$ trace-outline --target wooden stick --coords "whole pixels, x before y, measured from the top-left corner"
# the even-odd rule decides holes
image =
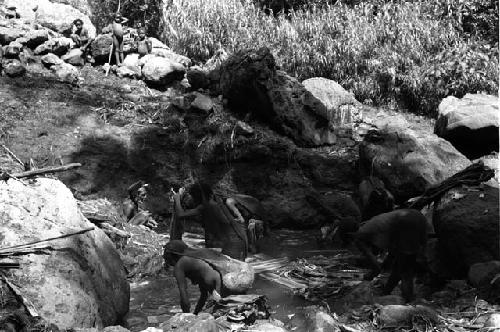
[[[18,173],[11,174],[12,177],[19,178],[29,177],[31,176],[49,173],[59,172],[82,166],[80,163],[73,163],[62,166],[57,166],[55,167],[53,166],[40,169],[34,170]]]
[[[20,248],[43,242],[45,242],[64,238],[68,237],[85,233],[89,231],[94,230],[94,226],[91,226],[78,231],[73,232],[46,239],[38,240],[23,244],[7,247],[0,248],[0,253],[2,252],[11,250],[16,248]]]
[[[14,158],[16,162],[17,162],[22,166],[24,167],[24,163],[8,148],[4,145],[3,144],[1,145],[10,156]]]
[[[108,60],[105,76],[108,76],[109,75],[110,67],[111,67],[110,65],[113,52],[113,45],[114,47],[113,42],[110,47],[110,54]]]

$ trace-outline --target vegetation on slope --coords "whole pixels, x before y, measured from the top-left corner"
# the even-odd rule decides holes
[[[280,0],[164,0],[163,17],[158,18],[162,0],[121,0],[121,6],[135,22],[145,22],[153,33],[160,35],[177,52],[200,62],[206,61],[221,47],[230,52],[246,48],[269,47],[283,70],[301,79],[320,76],[332,79],[354,92],[359,101],[371,100],[376,105],[395,103],[416,113],[435,116],[440,100],[449,95],[462,96],[466,93],[486,92],[495,95],[498,90],[498,0],[422,0],[397,2],[381,0],[361,1],[303,0],[287,0],[292,11],[265,15],[264,7],[279,8]],[[118,0],[91,0],[106,3],[110,9],[118,7]]]

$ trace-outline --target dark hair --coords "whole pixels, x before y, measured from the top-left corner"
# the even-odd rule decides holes
[[[191,196],[193,199],[196,205],[199,205],[205,203],[212,195],[213,197],[213,192],[211,188],[208,184],[201,182],[197,182],[190,186],[190,187],[188,191]]]
[[[78,18],[79,19],[75,19],[73,22],[74,26],[75,25],[78,23],[82,24],[83,25],[84,24],[83,20]]]
[[[186,243],[185,243],[181,240],[171,240],[163,247],[164,249],[164,256],[166,253],[183,254],[185,250],[189,248]]]

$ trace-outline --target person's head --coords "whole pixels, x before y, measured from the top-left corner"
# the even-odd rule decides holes
[[[114,18],[115,21],[117,22],[121,22],[122,18],[122,15],[119,13],[115,13]]]
[[[142,27],[138,29],[138,35],[141,40],[144,40],[146,37],[146,29]]]
[[[175,265],[181,256],[189,247],[181,240],[171,240],[164,246],[163,259],[164,257],[166,267],[171,266],[175,266]]]
[[[73,23],[75,26],[77,30],[81,30],[83,26],[83,21],[80,19],[75,19],[73,22]]]
[[[211,188],[208,184],[201,182],[197,182],[190,186],[188,192],[192,198],[196,206],[204,203],[210,199],[213,195],[213,192]]]

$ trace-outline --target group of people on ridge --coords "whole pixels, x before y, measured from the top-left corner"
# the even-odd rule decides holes
[[[124,60],[123,48],[124,44],[124,36],[127,30],[124,26],[129,20],[120,14],[116,13],[111,24],[108,27],[112,34],[113,46],[113,52],[116,65],[121,66]],[[75,19],[73,22],[73,27],[71,37],[76,48],[78,48],[82,51],[82,55],[88,62],[93,63],[91,48],[91,44],[94,39],[90,37],[88,30],[84,26],[84,22],[80,19]],[[141,26],[137,30],[137,35],[135,39],[136,47],[140,58],[152,52],[152,43],[145,33],[147,33],[146,28]]]

